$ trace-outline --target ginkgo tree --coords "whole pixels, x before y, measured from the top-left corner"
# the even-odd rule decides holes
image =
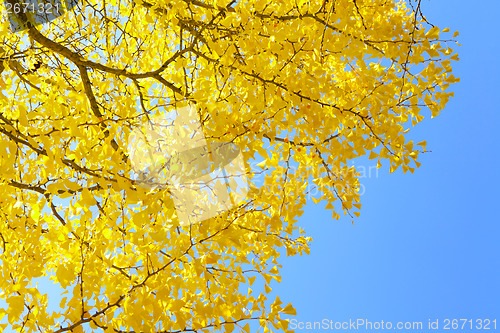
[[[437,116],[452,95],[447,89],[458,80],[452,73],[451,61],[458,60],[451,32],[428,23],[421,10],[420,1],[360,0],[81,0],[63,15],[39,25],[28,8],[3,14],[0,30],[0,217],[0,291],[7,307],[0,310],[6,327],[19,332],[176,332],[249,331],[253,321],[265,331],[288,331],[288,316],[296,314],[293,305],[266,298],[273,280],[280,282],[279,256],[309,253],[309,237],[295,225],[303,211],[311,184],[317,192],[315,201],[324,200],[337,220],[344,214],[349,220],[360,213],[359,174],[348,162],[365,154],[380,166],[414,172],[426,142],[414,143],[407,138],[409,130],[427,115]],[[169,110],[177,110],[195,105],[205,139],[237,145],[244,159],[249,191],[234,207],[198,223],[181,224],[169,187],[142,187],[134,172],[128,142],[132,131]],[[49,278],[66,291],[58,309],[48,308],[48,295],[35,286],[38,278]],[[264,283],[262,292],[249,289],[256,279]],[[8,0],[11,9],[20,0]],[[12,29],[13,22],[23,29]]]

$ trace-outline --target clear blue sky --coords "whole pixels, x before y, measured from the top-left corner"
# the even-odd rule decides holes
[[[272,286],[284,303],[293,302],[297,310],[296,322],[339,321],[366,319],[373,321],[421,321],[428,326],[428,319],[440,319],[440,333],[445,319],[497,319],[497,331],[500,331],[500,257],[499,180],[500,114],[498,84],[500,76],[498,57],[500,52],[497,21],[500,10],[500,1],[423,0],[422,5],[423,11],[429,21],[442,29],[446,27],[461,32],[457,39],[462,46],[457,48],[461,61],[454,63],[455,74],[462,81],[454,86],[455,95],[440,116],[435,118],[426,117],[411,133],[415,143],[426,139],[431,153],[421,155],[422,166],[412,174],[399,172],[391,174],[384,168],[360,181],[365,187],[361,217],[352,225],[348,219],[337,221],[331,220],[331,211],[322,209],[324,204],[308,205],[299,223],[313,238],[310,256],[283,258],[282,284]],[[323,332],[328,330],[300,330],[295,332]],[[356,164],[369,168],[373,161]],[[361,328],[356,332],[367,332]]]

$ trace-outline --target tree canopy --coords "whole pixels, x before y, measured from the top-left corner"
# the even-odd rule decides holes
[[[451,61],[458,59],[449,29],[440,29],[426,20],[419,1],[369,0],[90,0],[61,4],[68,11],[41,24],[21,2],[9,0],[23,10],[4,13],[0,27],[0,215],[0,289],[9,309],[0,309],[10,328],[20,332],[83,332],[189,332],[236,331],[249,332],[253,320],[269,331],[288,330],[287,316],[296,313],[291,304],[266,299],[272,280],[280,281],[279,256],[309,253],[309,238],[296,224],[312,188],[317,192],[313,201],[325,200],[334,217],[360,215],[359,173],[348,162],[365,155],[390,168],[413,172],[419,165],[418,155],[425,150],[425,142],[413,143],[407,133],[427,115],[437,116],[452,95],[448,87],[459,80],[452,75]],[[129,140],[134,131],[171,110],[195,109],[206,142],[242,158],[248,189],[234,205],[197,223],[181,223],[170,187],[144,186],[134,172]],[[58,309],[48,308],[48,295],[35,286],[38,279],[47,276],[67,291]],[[263,293],[250,290],[256,278],[265,283]],[[170,166],[183,165],[189,154],[170,160]],[[226,160],[211,161],[223,169]]]

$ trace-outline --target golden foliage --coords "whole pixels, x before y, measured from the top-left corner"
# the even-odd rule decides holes
[[[272,279],[280,281],[277,259],[285,248],[288,255],[308,253],[309,238],[294,226],[305,205],[309,179],[320,192],[319,200],[326,200],[334,216],[360,214],[359,174],[346,163],[362,155],[390,164],[391,170],[413,171],[426,142],[415,144],[404,137],[411,127],[422,120],[426,107],[436,117],[453,94],[445,90],[458,79],[452,75],[451,61],[456,59],[447,32],[429,24],[421,14],[418,2],[413,9],[401,2],[382,0],[299,0],[295,1],[233,0],[83,0],[76,8],[50,23],[34,26],[28,22],[24,31],[12,34],[5,16],[0,27],[2,70],[0,81],[0,261],[0,289],[9,306],[7,319],[13,330],[50,332],[81,331],[86,323],[95,331],[115,332],[248,331],[252,319],[271,330],[288,327],[282,314],[293,315],[295,310],[277,299],[270,307],[265,301]],[[199,224],[180,228],[168,189],[148,190],[136,185],[127,155],[127,138],[133,129],[162,110],[196,103],[207,138],[239,144],[247,162],[263,159],[258,168],[248,168],[252,191],[238,207]],[[56,312],[47,308],[47,295],[34,286],[34,279],[47,276],[69,291]],[[253,283],[257,275],[265,280],[265,292],[259,295],[241,286]]]

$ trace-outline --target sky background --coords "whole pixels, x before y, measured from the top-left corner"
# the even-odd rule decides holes
[[[428,153],[418,156],[422,166],[412,174],[399,171],[392,174],[384,167],[361,179],[365,192],[362,197],[361,216],[352,223],[350,219],[332,220],[330,210],[323,209],[325,204],[309,204],[298,223],[313,239],[310,256],[282,258],[282,283],[270,285],[284,303],[292,302],[298,312],[294,324],[326,320],[336,322],[363,319],[375,322],[422,321],[425,329],[429,319],[439,319],[439,332],[454,331],[442,330],[445,319],[474,319],[497,319],[497,331],[500,331],[500,264],[499,173],[500,119],[498,97],[500,71],[498,56],[500,52],[497,21],[500,10],[500,1],[423,0],[422,5],[423,13],[430,22],[441,28],[450,27],[451,32],[458,30],[461,34],[456,38],[462,46],[455,48],[461,61],[453,63],[454,73],[462,81],[452,86],[455,95],[437,118],[427,117],[409,133],[415,143],[426,139]],[[355,164],[366,169],[376,164],[376,159]],[[337,330],[300,330],[295,332],[320,332]],[[361,328],[356,332],[369,332]],[[466,329],[457,332],[473,332]]]
[[[282,257],[282,284],[272,283],[271,301],[278,295],[285,304],[291,301],[298,312],[289,328],[299,323],[330,321],[339,322],[361,319],[377,322],[422,322],[426,329],[429,320],[439,320],[439,332],[491,332],[496,330],[442,330],[445,319],[472,319],[475,326],[477,319],[495,319],[500,332],[500,228],[498,215],[499,165],[499,143],[500,118],[497,97],[499,65],[496,55],[500,53],[497,20],[500,1],[423,0],[423,11],[429,21],[442,29],[446,27],[461,32],[457,39],[462,46],[456,48],[461,61],[453,63],[454,75],[460,77],[461,82],[452,86],[455,95],[440,116],[431,119],[430,114],[410,132],[410,138],[417,142],[425,140],[432,153],[420,154],[419,161],[423,164],[414,174],[398,172],[389,175],[387,165],[375,172],[376,160],[361,161],[355,164],[367,172],[361,180],[363,188],[361,216],[351,224],[351,219],[332,220],[330,210],[324,210],[324,203],[308,205],[297,225],[306,230],[313,239],[310,256]],[[53,305],[58,305],[60,298],[49,284],[43,283],[39,286],[49,294]],[[312,332],[335,331],[322,329],[299,330],[295,332]],[[356,332],[370,332],[361,328]]]

